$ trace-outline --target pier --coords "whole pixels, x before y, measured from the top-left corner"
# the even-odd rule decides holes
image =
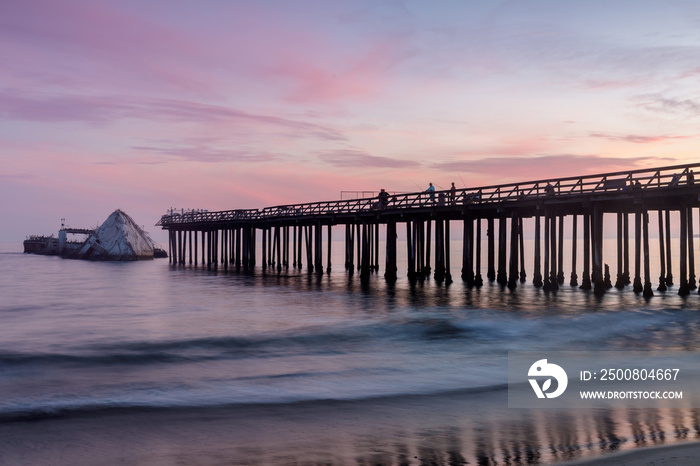
[[[602,294],[614,286],[621,289],[631,284],[634,292],[651,298],[655,290],[664,292],[676,282],[679,295],[687,295],[696,289],[693,218],[700,203],[700,186],[694,181],[694,170],[700,168],[699,163],[452,190],[398,194],[382,192],[372,197],[212,212],[204,211],[173,211],[163,216],[156,224],[169,232],[169,256],[172,264],[230,268],[250,272],[259,264],[264,272],[295,268],[318,274],[330,273],[333,226],[344,225],[345,268],[350,274],[357,270],[363,279],[380,271],[380,239],[384,240],[383,271],[386,281],[397,281],[398,232],[406,235],[407,278],[412,281],[432,278],[439,282],[451,283],[454,271],[450,253],[451,228],[458,221],[462,231],[462,255],[460,277],[469,286],[481,287],[486,279],[512,289],[531,278],[532,285],[554,292],[567,282],[563,260],[565,255],[572,260],[567,284]],[[658,281],[650,276],[649,218],[653,215],[657,219],[660,274]],[[615,228],[617,251],[615,257],[603,257],[604,227]],[[534,235],[533,270],[525,270],[525,233]],[[527,232],[523,219],[534,219],[534,232]],[[578,241],[582,241],[583,257],[577,257]],[[604,214],[612,214],[614,221],[604,224]],[[615,266],[614,284],[607,260]],[[485,226],[486,248],[482,251],[482,234]],[[630,233],[634,233],[634,250],[630,251]],[[571,225],[569,237],[565,237],[565,223]],[[678,243],[678,251],[672,250],[672,243]]]

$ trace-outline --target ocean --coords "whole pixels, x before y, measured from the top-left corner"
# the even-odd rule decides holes
[[[602,298],[566,284],[556,293],[546,293],[527,283],[512,291],[487,282],[480,288],[468,288],[459,278],[459,266],[452,265],[455,282],[448,286],[429,279],[410,285],[400,265],[397,284],[387,284],[379,271],[366,284],[344,270],[341,257],[335,257],[332,272],[321,277],[294,270],[264,274],[259,266],[253,274],[168,265],[168,259],[118,263],[77,261],[21,253],[21,244],[4,244],[0,256],[0,424],[45,423],[57,419],[115,416],[119,413],[230,412],[256,423],[264,406],[267,423],[255,426],[260,434],[245,433],[240,448],[257,446],[279,451],[258,464],[303,464],[313,458],[328,464],[508,464],[554,463],[640,446],[690,440],[700,437],[700,414],[694,408],[672,411],[662,409],[532,412],[507,408],[508,351],[553,351],[642,350],[687,356],[700,355],[700,296],[679,297],[674,288],[647,301],[628,288],[611,290]],[[332,431],[343,447],[329,447],[320,440],[301,449],[296,442],[270,439],[270,432],[284,431],[272,413],[284,413],[285,425],[304,426],[319,435]],[[366,454],[367,436],[406,437],[402,447],[372,442],[373,456]],[[225,464],[236,464],[239,453],[250,464],[250,451],[232,450]],[[451,440],[443,447],[430,436],[441,431]],[[452,264],[460,264],[457,244]]]

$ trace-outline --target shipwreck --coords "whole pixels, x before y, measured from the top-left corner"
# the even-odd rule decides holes
[[[63,223],[57,237],[52,236],[29,236],[24,242],[24,252],[43,255],[55,255],[64,258],[103,261],[131,261],[167,257],[167,253],[162,248],[158,247],[146,232],[134,222],[130,216],[118,209],[113,212],[97,229],[89,229],[67,228]]]

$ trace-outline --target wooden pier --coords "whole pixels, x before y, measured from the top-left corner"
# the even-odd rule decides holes
[[[401,228],[406,232],[407,279],[414,281],[433,276],[436,281],[449,283],[453,280],[450,250],[450,228],[455,221],[462,224],[462,249],[461,278],[470,286],[481,286],[485,279],[513,289],[526,281],[529,272],[534,286],[553,292],[565,283],[563,256],[572,257],[569,284],[601,294],[613,286],[621,288],[631,284],[634,291],[652,297],[655,289],[665,291],[677,280],[679,295],[686,295],[696,288],[694,256],[693,209],[700,206],[700,185],[694,182],[694,170],[699,164],[692,164],[454,190],[400,194],[383,193],[369,198],[318,202],[241,210],[172,212],[162,217],[156,225],[169,231],[169,250],[171,264],[229,268],[251,272],[259,262],[263,272],[306,267],[308,273],[322,274],[331,270],[332,226],[345,225],[345,269],[351,274],[357,269],[364,280],[380,270],[380,234],[384,240],[384,277],[393,283],[397,278],[397,237]],[[616,274],[614,283],[603,257],[604,214],[614,214],[616,219],[617,253],[615,258]],[[661,273],[655,288],[650,275],[649,215],[656,215],[658,222],[659,262]],[[526,272],[523,219],[534,219],[534,269]],[[630,269],[630,217],[633,223],[634,243],[633,259],[634,271]],[[570,239],[564,236],[564,221],[570,217],[572,226]],[[678,276],[673,276],[672,257],[679,257]],[[671,250],[673,232],[679,245],[678,255]],[[482,227],[486,225],[486,251],[482,251]],[[583,242],[583,257],[577,257],[577,241]],[[582,264],[580,280],[577,272],[580,260]],[[672,216],[679,224],[671,228]]]

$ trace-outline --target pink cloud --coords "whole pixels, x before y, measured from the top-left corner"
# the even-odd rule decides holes
[[[630,158],[587,155],[561,154],[531,157],[497,157],[435,164],[434,168],[445,172],[462,173],[485,176],[484,181],[492,184],[574,176],[589,174],[630,170],[654,165],[659,163],[659,158],[641,157],[634,157]]]
[[[630,142],[640,144],[649,144],[668,141],[688,139],[696,137],[696,135],[682,136],[672,136],[666,135],[652,136],[632,135],[634,134],[624,135],[618,135],[606,133],[591,133],[590,136],[596,138],[601,138],[613,141],[617,141]]]
[[[201,124],[212,124],[229,125],[227,131],[232,132],[230,125],[235,124],[238,131],[244,125],[249,132],[251,127],[264,128],[271,132],[278,131],[286,132],[290,136],[299,137],[303,136],[333,141],[344,141],[346,136],[331,127],[302,120],[263,114],[257,114],[223,106],[169,99],[139,98],[124,96],[87,96],[39,93],[29,93],[11,90],[1,90],[0,95],[0,118],[11,120],[41,122],[69,122],[76,121],[100,124],[115,122],[122,119],[138,119],[163,122],[174,121]]]

